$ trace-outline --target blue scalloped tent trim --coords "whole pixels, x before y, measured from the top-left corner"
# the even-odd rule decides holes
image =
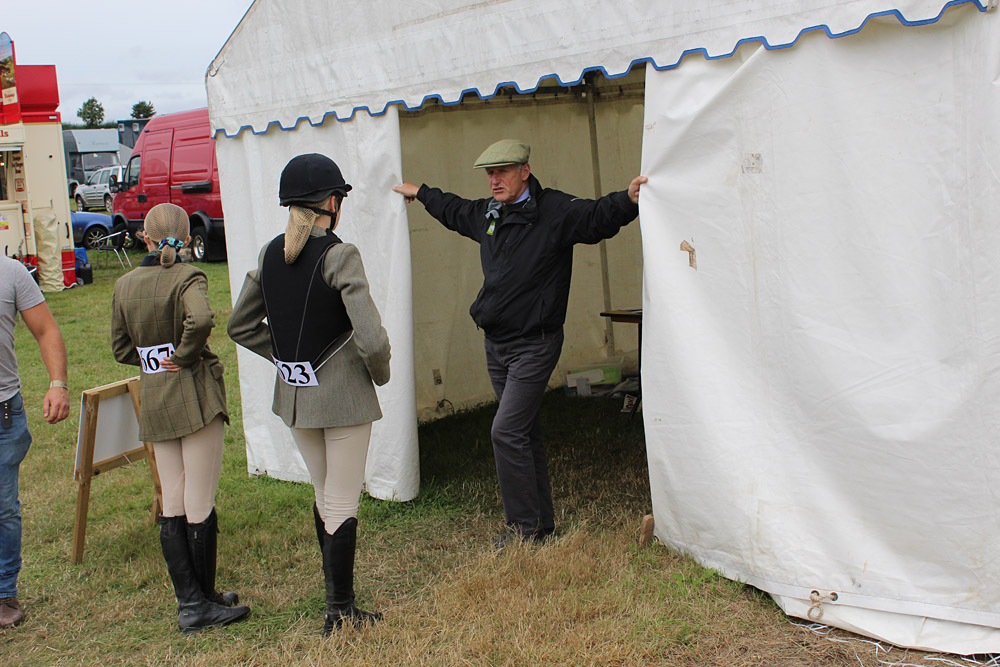
[[[386,102],[381,111],[373,111],[366,105],[354,107],[348,116],[340,118],[335,111],[326,112],[318,122],[314,122],[306,116],[299,117],[291,126],[286,127],[276,120],[268,122],[264,129],[258,131],[250,125],[241,126],[233,135],[220,128],[214,134],[216,139],[221,135],[226,138],[234,138],[247,129],[255,135],[263,135],[275,125],[282,131],[294,131],[303,120],[315,127],[321,126],[331,117],[339,122],[350,122],[360,110],[372,116],[383,116],[391,105],[399,105],[409,111],[417,110],[429,101],[435,100],[446,106],[459,105],[466,94],[475,94],[483,101],[497,96],[502,88],[513,87],[519,95],[535,92],[544,82],[554,80],[561,86],[572,86],[580,84],[589,72],[599,72],[608,79],[623,78],[635,65],[649,63],[657,72],[678,68],[688,55],[700,55],[709,60],[717,60],[731,57],[745,44],[760,43],[768,50],[781,50],[793,46],[806,34],[823,31],[830,40],[853,35],[861,31],[871,20],[886,17],[895,17],[902,26],[913,27],[929,25],[940,21],[947,10],[956,6],[972,4],[981,12],[989,11],[988,0],[949,0],[935,17],[913,21],[907,20],[897,8],[870,14],[855,28],[838,33],[834,32],[825,24],[802,28],[793,40],[782,44],[770,44],[764,35],[740,39],[729,53],[712,56],[703,48],[686,49],[673,64],[658,65],[652,57],[635,58],[623,72],[611,75],[602,65],[584,68],[576,81],[563,82],[557,74],[542,75],[533,87],[522,89],[516,82],[510,81],[497,83],[492,93],[484,95],[478,88],[463,89],[455,101],[446,101],[438,94],[425,95],[419,104],[410,107],[404,100],[391,100]]]

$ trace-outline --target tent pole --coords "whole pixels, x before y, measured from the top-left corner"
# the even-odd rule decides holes
[[[597,131],[595,100],[597,93],[595,82],[596,74],[592,72],[585,75],[586,85],[584,90],[587,100],[593,177],[594,181],[594,193],[595,199],[603,196],[600,168]],[[605,239],[598,243],[600,260],[604,307],[604,311],[612,310],[607,248]],[[613,325],[610,318],[605,318],[605,336],[608,348],[608,357],[614,356],[616,352]]]

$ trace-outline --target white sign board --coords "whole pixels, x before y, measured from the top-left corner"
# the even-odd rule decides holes
[[[143,446],[138,434],[138,423],[130,394],[126,393],[101,399],[97,419],[97,428],[94,446],[93,466],[98,466],[102,463],[121,456]],[[83,447],[87,408],[86,401],[81,400],[81,409],[75,465],[75,472],[79,472],[83,465]]]

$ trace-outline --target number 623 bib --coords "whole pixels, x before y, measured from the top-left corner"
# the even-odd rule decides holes
[[[310,362],[306,361],[285,362],[277,359],[272,356],[272,358],[282,381],[289,385],[297,387],[318,386],[315,370]]]

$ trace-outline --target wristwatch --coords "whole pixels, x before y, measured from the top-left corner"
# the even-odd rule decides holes
[[[68,385],[66,381],[54,380],[49,383],[49,388],[61,388],[68,389]]]

